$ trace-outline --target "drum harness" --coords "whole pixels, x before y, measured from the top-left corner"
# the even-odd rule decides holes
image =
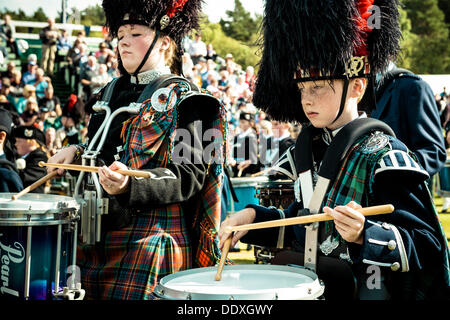
[[[302,130],[297,140],[295,149],[296,167],[299,177],[301,196],[303,203],[303,209],[298,211],[297,216],[319,213],[324,198],[330,185],[335,179],[338,173],[343,160],[358,138],[366,134],[377,131],[381,131],[387,134],[395,137],[395,135],[390,127],[378,120],[370,118],[360,118],[349,123],[340,130],[333,139],[327,149],[322,162],[318,171],[318,178],[314,188],[312,171],[313,165],[312,148],[313,128],[307,127]],[[304,260],[304,266],[314,272],[316,272],[317,264],[317,255],[319,231],[319,222],[305,226],[306,230]]]

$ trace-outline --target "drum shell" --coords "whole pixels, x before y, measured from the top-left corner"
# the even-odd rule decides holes
[[[252,204],[259,205],[259,200],[256,196],[256,188],[258,184],[268,181],[268,177],[245,177],[243,178],[232,178],[230,179],[238,201],[233,201],[232,197],[228,197],[229,201],[228,206],[230,212],[236,212],[244,209],[247,205]]]
[[[263,265],[232,265],[223,267],[222,280],[218,281],[213,280],[218,267],[211,267],[192,269],[174,273],[162,278],[156,287],[154,293],[157,297],[167,300],[278,300],[314,300],[318,299],[322,296],[325,289],[322,283],[318,278],[316,274],[309,270],[302,267]],[[275,285],[280,285],[280,287],[269,290],[254,290],[253,292],[237,293],[230,292],[231,285],[227,282],[227,272],[233,273],[230,277],[235,278],[234,283],[245,288],[251,287],[251,283],[245,284],[245,275],[261,274],[261,278],[253,281],[263,285],[271,279]],[[209,286],[213,288],[212,292],[195,292],[196,290],[188,291],[174,288],[171,284],[173,280],[204,274],[204,286]],[[278,275],[283,273],[304,277],[309,282],[294,287],[289,285],[283,278]],[[221,289],[228,292],[220,292]]]
[[[51,225],[49,226],[20,227],[16,226],[0,226],[0,238],[1,254],[0,261],[2,272],[2,280],[0,283],[0,299],[24,299],[25,287],[25,283],[27,240],[28,227],[32,229],[32,239],[30,251],[31,259],[29,300],[53,300],[54,283],[56,272],[57,240],[58,225]],[[58,290],[62,289],[66,285],[68,276],[66,270],[72,264],[71,260],[73,255],[73,232],[68,224],[62,226],[61,240],[59,276]]]
[[[43,194],[27,194],[14,201],[10,201],[12,194],[2,193],[0,205],[0,268],[1,272],[0,295],[1,300],[19,299],[42,300],[54,300],[55,281],[59,280],[56,287],[58,291],[66,285],[68,279],[67,270],[70,265],[74,264],[74,242],[76,238],[73,228],[76,222],[76,214],[79,206],[73,198]]]

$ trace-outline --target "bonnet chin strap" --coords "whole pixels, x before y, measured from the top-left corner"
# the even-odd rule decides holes
[[[132,76],[136,77],[136,84],[139,84],[138,76],[139,72],[142,68],[146,62],[148,58],[156,44],[157,40],[158,41],[160,35],[160,31],[161,30],[157,29],[155,35],[155,36],[151,45],[147,51],[143,59],[138,67],[132,74]]]
[[[342,114],[344,110],[347,94],[348,89],[350,80],[346,78],[344,81],[343,91],[342,93],[340,107],[339,112],[337,116],[334,120],[332,124],[336,122]]]

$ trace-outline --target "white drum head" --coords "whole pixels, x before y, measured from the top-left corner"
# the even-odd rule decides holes
[[[158,296],[167,299],[224,300],[232,299],[237,300],[268,300],[272,299],[291,300],[308,300],[317,299],[325,291],[315,273],[303,268],[286,266],[264,265],[232,265],[225,266],[220,281],[215,281],[217,267],[200,268],[179,272],[162,278],[155,291]]]

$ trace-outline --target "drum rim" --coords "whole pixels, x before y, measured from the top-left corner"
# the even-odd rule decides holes
[[[80,204],[72,197],[49,194],[27,194],[18,200],[10,200],[14,193],[0,193],[0,199],[6,199],[11,201],[9,202],[0,202],[0,217],[5,214],[13,214],[17,215],[21,214],[32,215],[43,215],[55,213],[60,213],[79,210]],[[4,204],[14,204],[14,201],[21,201],[19,207],[8,207]],[[29,204],[22,203],[28,199]],[[45,198],[55,200],[53,201],[45,200]]]
[[[270,292],[248,293],[241,294],[211,293],[194,293],[166,287],[166,283],[181,276],[197,273],[200,271],[205,273],[217,271],[217,266],[211,267],[197,268],[180,271],[161,278],[155,289],[154,293],[160,298],[170,300],[265,300],[284,299],[282,294],[281,298],[276,291]],[[306,300],[312,300],[316,299],[322,295],[324,291],[324,286],[316,274],[310,270],[301,266],[273,265],[259,265],[250,264],[248,265],[228,265],[224,267],[224,270],[228,269],[241,270],[248,270],[257,269],[271,271],[281,271],[299,273],[309,277],[314,280],[308,288],[314,288],[308,296],[302,297]],[[288,300],[294,300],[301,297],[292,297]],[[294,290],[294,288],[284,289],[285,290]]]

